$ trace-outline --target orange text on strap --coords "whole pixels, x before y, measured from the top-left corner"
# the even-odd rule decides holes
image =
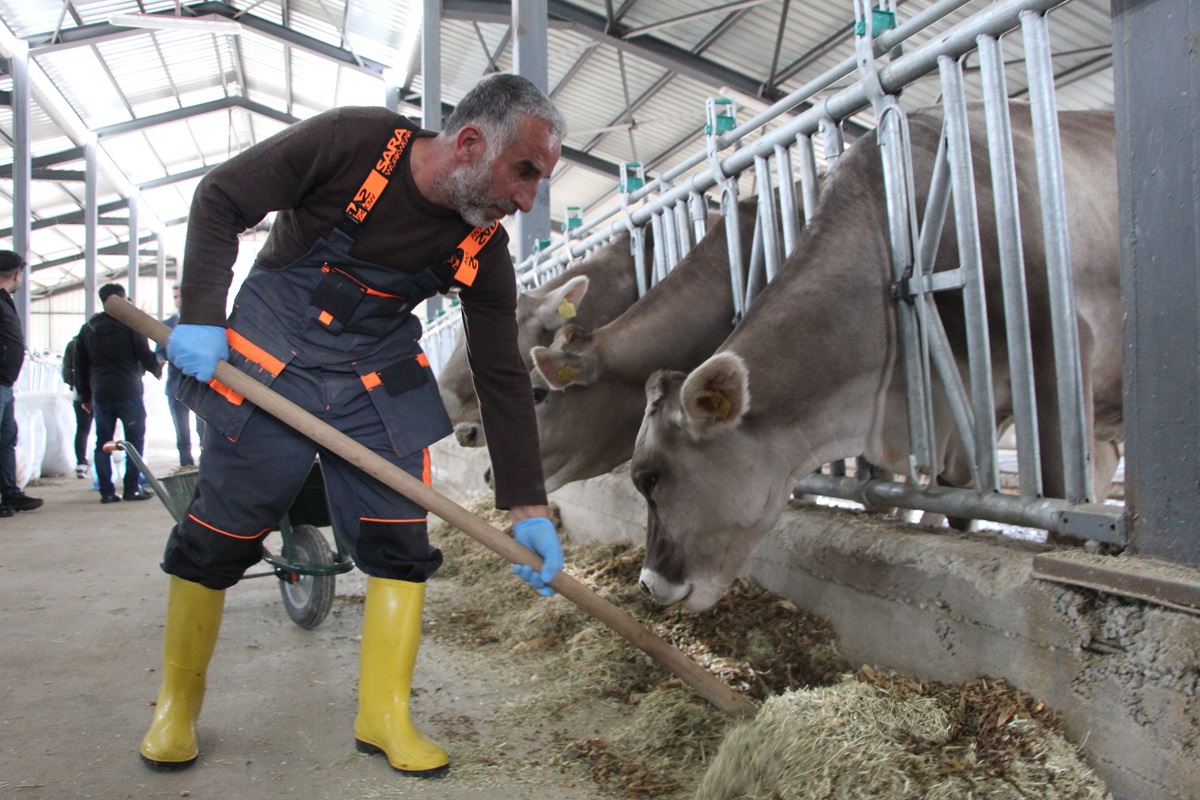
[[[478,227],[472,230],[460,244],[449,260],[450,265],[455,271],[454,280],[462,285],[471,286],[478,272],[479,266],[477,255],[499,227],[498,221],[486,228]]]
[[[396,128],[384,149],[374,168],[368,176],[346,209],[346,214],[357,222],[362,223],[388,184],[391,175],[411,136],[411,131],[403,128]]]

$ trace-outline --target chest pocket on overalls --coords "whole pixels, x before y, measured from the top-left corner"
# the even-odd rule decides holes
[[[386,292],[371,286],[345,268],[325,264],[321,266],[322,276],[311,297],[308,318],[315,324],[335,335],[345,333],[379,337],[392,332],[412,308],[412,303],[405,296]]]
[[[416,452],[450,434],[453,428],[441,400],[436,381],[426,355],[418,349],[417,354],[378,367],[366,362],[355,362],[355,367],[384,425],[395,451],[402,456]]]

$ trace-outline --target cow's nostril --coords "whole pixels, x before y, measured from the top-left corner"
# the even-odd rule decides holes
[[[644,580],[639,580],[639,587],[644,593],[649,594],[651,593],[650,587],[648,585]]]

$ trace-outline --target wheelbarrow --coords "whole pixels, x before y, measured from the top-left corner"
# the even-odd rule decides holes
[[[263,544],[263,560],[273,568],[270,572],[247,573],[244,578],[276,576],[279,580],[282,601],[288,615],[295,624],[304,629],[315,629],[327,616],[334,600],[336,575],[350,571],[355,564],[343,548],[332,523],[319,460],[314,460],[313,466],[292,506],[275,528],[281,533],[282,545],[278,555]],[[176,522],[181,521],[196,491],[199,471],[196,467],[185,467],[161,477],[155,477],[135,447],[124,440],[105,444],[105,451],[122,450],[145,476]],[[333,530],[336,552],[331,552],[320,527],[329,527]]]

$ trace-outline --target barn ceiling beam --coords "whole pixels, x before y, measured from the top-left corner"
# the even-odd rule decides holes
[[[609,22],[604,16],[571,5],[561,0],[548,0],[548,14],[553,28],[567,22],[571,30],[703,84],[717,88],[728,86],[748,95],[760,98],[769,103],[784,96],[776,90],[763,94],[761,80],[746,75],[648,35],[638,35],[628,38],[635,28]],[[456,20],[511,23],[511,6],[507,0],[443,0],[443,17]]]
[[[30,158],[31,170],[42,170],[58,165],[75,161],[82,161],[84,157],[84,147],[75,147],[56,153]],[[13,171],[12,163],[0,166],[0,179],[11,179]]]

